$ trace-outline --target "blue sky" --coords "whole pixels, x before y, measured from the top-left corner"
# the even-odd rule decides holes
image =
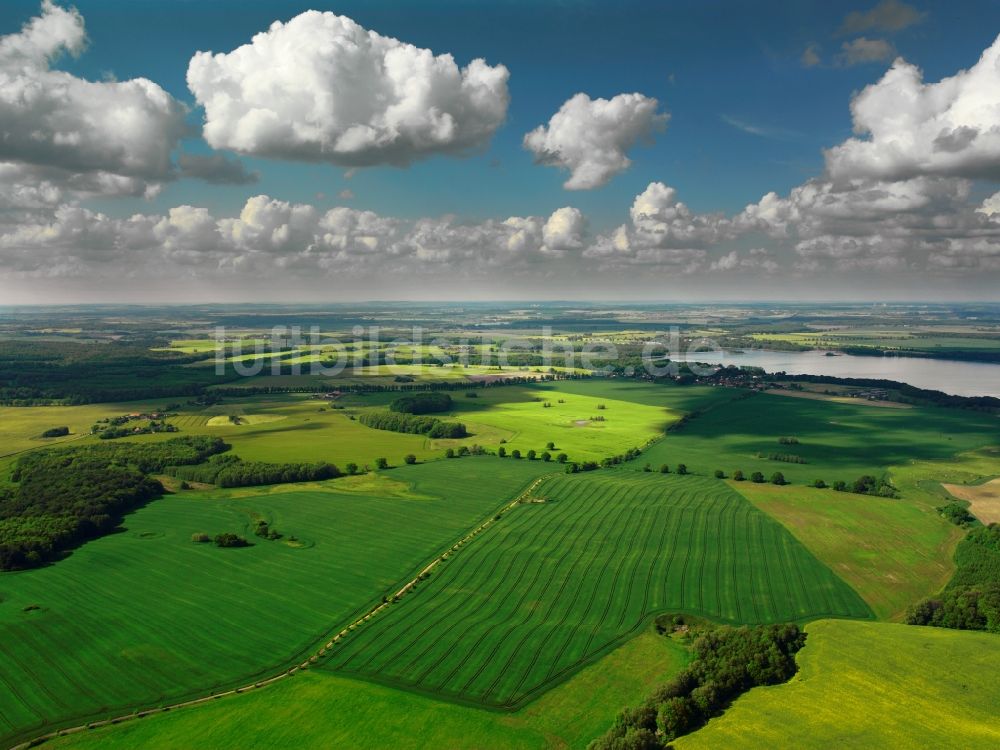
[[[848,10],[870,8],[873,3],[787,2],[460,2],[268,2],[261,0],[77,0],[75,4],[86,19],[90,46],[78,59],[64,58],[59,66],[83,77],[151,78],[180,100],[195,104],[184,80],[188,62],[195,51],[229,52],[277,20],[286,20],[310,8],[348,15],[365,27],[439,53],[451,52],[461,66],[478,56],[510,68],[511,103],[507,120],[484,153],[466,159],[430,158],[405,169],[378,167],[362,170],[347,182],[338,166],[246,158],[247,165],[262,174],[261,184],[222,187],[186,180],[168,186],[151,204],[159,209],[185,201],[223,212],[236,212],[247,196],[262,191],[285,200],[335,205],[337,192],[349,187],[356,196],[351,205],[407,218],[453,213],[474,219],[548,213],[570,202],[585,212],[597,226],[621,223],[634,196],[655,179],[671,184],[694,210],[735,212],[770,190],[782,193],[822,170],[822,150],[850,136],[849,96],[884,73],[886,62],[844,67],[803,67],[799,57],[810,42],[832,55],[845,38],[836,34]],[[632,90],[657,98],[672,116],[667,131],[633,152],[634,166],[602,189],[566,195],[559,170],[536,167],[520,143],[525,132],[547,121],[565,99],[579,91],[606,98]],[[913,4],[928,11],[928,20],[890,36],[900,53],[934,80],[972,64],[1000,29],[1000,3],[972,1],[956,14],[953,3]],[[10,33],[39,11],[35,0],[5,0],[0,32]],[[96,201],[107,212],[123,214],[149,208],[146,201]],[[743,132],[725,122],[725,116],[766,131],[767,137]],[[196,153],[207,149],[194,138],[183,145]],[[194,108],[189,119],[197,125],[202,112]]]
[[[282,298],[287,288],[318,299],[341,284],[346,295],[380,297],[445,294],[430,279],[471,298],[550,295],[619,297],[642,285],[644,296],[768,297],[778,292],[883,299],[923,296],[995,298],[1000,278],[1000,26],[1000,2],[980,0],[953,3],[900,0],[729,2],[376,1],[147,0],[4,0],[0,13],[0,294],[18,297],[106,298],[109,279],[157,271],[163,290],[146,278],[129,289],[141,299],[173,296],[180,281],[192,299]],[[341,91],[345,60],[295,56],[304,39],[339,45],[351,37],[306,10],[330,11],[372,31],[437,55],[450,54],[461,69],[478,57],[510,78],[488,86],[493,102],[510,95],[505,111],[459,96],[456,133],[448,146],[419,151],[433,120],[411,111],[402,121],[399,142],[377,145],[369,166],[348,170],[345,159],[320,152],[352,128],[341,113],[364,110],[356,127],[378,129],[387,110],[372,87],[385,85],[385,73],[361,75]],[[566,190],[564,183],[588,157],[591,132],[626,144],[617,151],[633,161]],[[236,184],[181,175],[181,154],[235,158],[260,179]],[[286,145],[254,119],[261,106],[278,124],[321,129],[321,136],[295,134]],[[199,97],[186,79],[189,64],[199,51],[222,56],[202,71]],[[54,49],[83,50],[55,56],[26,31],[37,20],[52,24]],[[275,84],[273,105],[254,90],[270,69],[298,71]],[[264,56],[248,67],[235,53],[259,33],[274,47],[245,47]],[[229,90],[236,110],[209,114],[206,102]],[[335,101],[314,120],[299,107],[329,95]],[[123,129],[116,118],[129,111],[147,132]],[[282,48],[269,28],[278,20],[294,43]],[[617,101],[617,119],[607,125],[595,113]],[[139,76],[153,81],[153,91],[124,90]],[[534,154],[523,146],[526,133],[542,126]],[[657,133],[650,97],[670,122]],[[454,153],[466,135],[476,148],[462,156]],[[245,147],[237,145],[248,122],[256,129]],[[221,128],[213,152],[205,123]],[[46,91],[38,101],[19,98],[22,90]],[[159,86],[169,95],[162,111],[155,102]],[[555,137],[562,106],[568,130]],[[535,163],[535,154],[573,170]],[[444,79],[429,73],[421,82],[437,86]],[[615,159],[599,139],[596,154]],[[408,167],[388,166],[401,152]],[[642,94],[626,106],[618,95]]]

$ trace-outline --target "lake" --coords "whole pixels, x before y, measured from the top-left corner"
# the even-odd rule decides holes
[[[856,356],[844,354],[827,357],[825,350],[798,352],[759,350],[754,349],[738,353],[723,351],[691,351],[686,357],[671,357],[678,361],[694,361],[725,365],[761,367],[769,372],[785,371],[790,374],[824,375],[840,377],[886,379],[960,396],[1000,396],[1000,364],[982,363],[907,357],[883,356]]]

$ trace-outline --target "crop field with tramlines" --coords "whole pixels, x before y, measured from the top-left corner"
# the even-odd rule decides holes
[[[125,530],[88,543],[55,565],[3,575],[0,600],[0,746],[59,727],[124,713],[274,674],[306,655],[334,626],[362,612],[447,545],[514,496],[542,471],[542,464],[469,458],[395,470],[390,478],[367,476],[316,484],[168,495],[125,517]],[[197,532],[243,534],[254,543],[245,549],[224,549],[191,541]],[[265,519],[284,536],[274,541],[254,537],[252,529],[257,518]]]
[[[339,644],[323,668],[488,706],[515,708],[637,631],[654,612],[681,611],[733,623],[778,622],[828,616],[867,618],[872,612],[860,597],[779,525],[721,482],[708,479],[625,471],[545,477],[526,499],[470,544],[448,558],[433,577]]]

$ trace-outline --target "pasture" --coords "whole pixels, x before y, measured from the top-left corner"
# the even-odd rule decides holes
[[[822,478],[828,485],[837,480],[852,481],[864,473],[883,477],[889,467],[905,466],[917,461],[944,461],[958,453],[1000,443],[1000,423],[995,415],[956,409],[914,407],[910,409],[873,408],[867,405],[775,396],[766,393],[720,405],[707,410],[650,448],[642,459],[656,465],[686,463],[690,471],[709,475],[718,468],[729,474],[740,468],[748,478],[752,471],[760,471],[767,477],[780,470],[789,481],[805,485]],[[795,454],[806,463],[792,463],[768,459],[771,454]],[[797,438],[798,444],[786,445],[778,443],[781,437]]]
[[[684,666],[689,657],[683,645],[647,630],[515,714],[503,714],[448,703],[412,693],[312,670],[261,690],[203,705],[62,738],[51,743],[53,748],[114,750],[139,747],[252,747],[325,750],[330,747],[421,749],[430,746],[461,750],[544,750],[553,746],[580,750],[605,729],[621,706],[633,704]]]
[[[0,576],[0,738],[5,745],[55,727],[174,701],[274,673],[301,658],[326,635],[371,606],[438,552],[519,492],[541,471],[541,464],[470,458],[398,469],[370,482],[347,480],[345,493],[337,490],[338,482],[204,493],[186,492],[158,499],[126,517],[123,531],[88,543],[52,566]],[[245,535],[254,545],[240,550],[193,543],[192,534],[230,532]],[[264,519],[284,537],[273,542],[252,535],[256,519]]]
[[[787,684],[753,689],[703,729],[673,742],[679,750],[747,749],[767,747],[824,748],[864,748],[883,747],[994,748],[1000,745],[1000,725],[996,721],[1000,687],[995,675],[1000,668],[1000,635],[894,624],[824,620],[808,624],[806,646],[798,653],[799,673]]]
[[[478,705],[511,708],[524,704],[637,631],[652,613],[678,610],[736,624],[801,620],[824,616],[871,617],[871,611],[859,596],[775,522],[721,482],[701,478],[619,471],[545,477],[527,501],[510,511],[473,542],[443,563],[430,580],[339,643],[319,667]]]
[[[761,510],[781,523],[818,558],[854,588],[880,618],[900,618],[911,604],[942,589],[954,571],[953,552],[964,532],[941,517],[933,508],[906,501],[794,486],[781,487],[744,482],[731,485]]]

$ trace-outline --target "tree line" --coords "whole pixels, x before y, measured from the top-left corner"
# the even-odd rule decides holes
[[[326,462],[312,463],[270,463],[245,461],[233,454],[224,454],[211,457],[207,462],[195,465],[167,466],[164,472],[179,479],[217,485],[225,488],[328,480],[342,475],[335,465]]]
[[[455,422],[446,422],[434,417],[376,411],[364,413],[357,417],[357,421],[366,426],[375,429],[414,434],[421,434],[434,439],[463,438],[469,436],[466,427],[463,423]]]
[[[668,742],[699,728],[729,705],[735,698],[756,686],[781,684],[791,678],[797,670],[794,655],[805,645],[806,634],[794,623],[737,628],[726,626],[707,628],[693,642],[694,659],[684,670],[658,689],[638,707],[622,711],[606,734],[591,743],[588,750],[658,750],[669,747]]]
[[[993,523],[988,526],[975,526],[959,544],[955,552],[956,572],[944,591],[939,595],[925,599],[915,605],[908,611],[906,620],[909,624],[971,630],[983,630],[1000,634],[1000,524]]]

